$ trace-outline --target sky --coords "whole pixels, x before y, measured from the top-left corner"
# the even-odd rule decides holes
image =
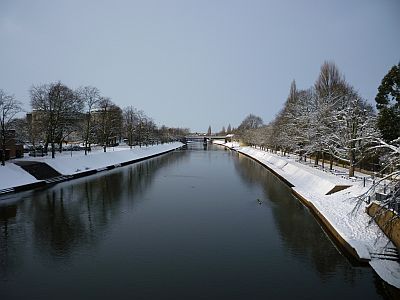
[[[210,124],[214,133],[229,125],[236,127],[250,113],[260,116],[266,123],[270,122],[282,107],[287,97],[291,81],[296,79],[297,87],[306,89],[313,85],[324,61],[334,61],[348,81],[364,98],[373,103],[381,80],[391,67],[400,61],[400,0],[317,0],[313,1],[269,0],[145,0],[141,1],[103,0],[0,0],[0,88],[23,102],[25,111],[30,111],[29,89],[33,85],[60,81],[73,89],[89,85],[99,88],[103,96],[109,97],[122,108],[130,105],[142,110],[158,124],[173,127],[188,127],[194,132],[206,132]]]

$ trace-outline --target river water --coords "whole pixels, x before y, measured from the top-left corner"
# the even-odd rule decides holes
[[[306,208],[290,193],[290,189],[261,166],[248,158],[216,146],[209,146],[206,151],[201,144],[193,144],[186,150],[179,150],[147,161],[91,176],[59,184],[55,186],[0,198],[0,299],[196,299],[349,299],[355,297],[362,299],[387,299],[384,284],[371,268],[352,265],[336,248]]]

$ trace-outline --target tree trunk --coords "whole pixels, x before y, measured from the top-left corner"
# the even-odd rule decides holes
[[[55,143],[53,142],[51,142],[51,147],[52,157],[54,160],[55,156]]]
[[[90,109],[87,117],[87,124],[85,136],[85,155],[87,155],[88,149],[87,151],[89,138],[90,128]]]
[[[354,177],[355,168],[354,165],[351,164],[349,168],[349,177]]]
[[[2,151],[1,158],[1,165],[4,166],[5,166],[5,158],[6,142],[6,132],[4,127],[2,127],[1,132],[2,143],[1,146]]]
[[[330,156],[330,170],[333,170],[333,158],[334,157]]]
[[[318,166],[319,160],[319,150],[316,154],[315,161],[314,165],[317,166]]]
[[[2,148],[1,161],[1,165],[4,166],[5,166],[5,146],[3,143]]]
[[[355,167],[354,163],[355,157],[353,156],[355,156],[353,151],[350,151],[349,160],[349,177],[354,177]]]

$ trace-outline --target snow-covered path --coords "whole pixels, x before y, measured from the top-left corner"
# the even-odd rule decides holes
[[[365,206],[360,207],[358,211],[354,212],[355,202],[354,198],[364,192],[369,187],[364,187],[362,182],[344,178],[300,163],[291,158],[279,156],[275,154],[250,147],[241,147],[238,145],[224,144],[218,141],[217,144],[234,148],[238,152],[251,157],[264,165],[290,183],[294,192],[305,201],[308,201],[307,206],[316,209],[333,228],[354,251],[361,260],[368,261],[371,266],[382,279],[395,287],[400,288],[400,266],[399,261],[393,260],[393,251],[397,253],[397,249],[374,222],[370,223],[370,218],[365,211]],[[336,186],[350,186],[342,190],[328,195],[325,195]]]

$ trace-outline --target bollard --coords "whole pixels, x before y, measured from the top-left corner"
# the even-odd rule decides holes
[[[366,185],[366,177],[364,177],[363,180],[363,187],[367,186]]]

